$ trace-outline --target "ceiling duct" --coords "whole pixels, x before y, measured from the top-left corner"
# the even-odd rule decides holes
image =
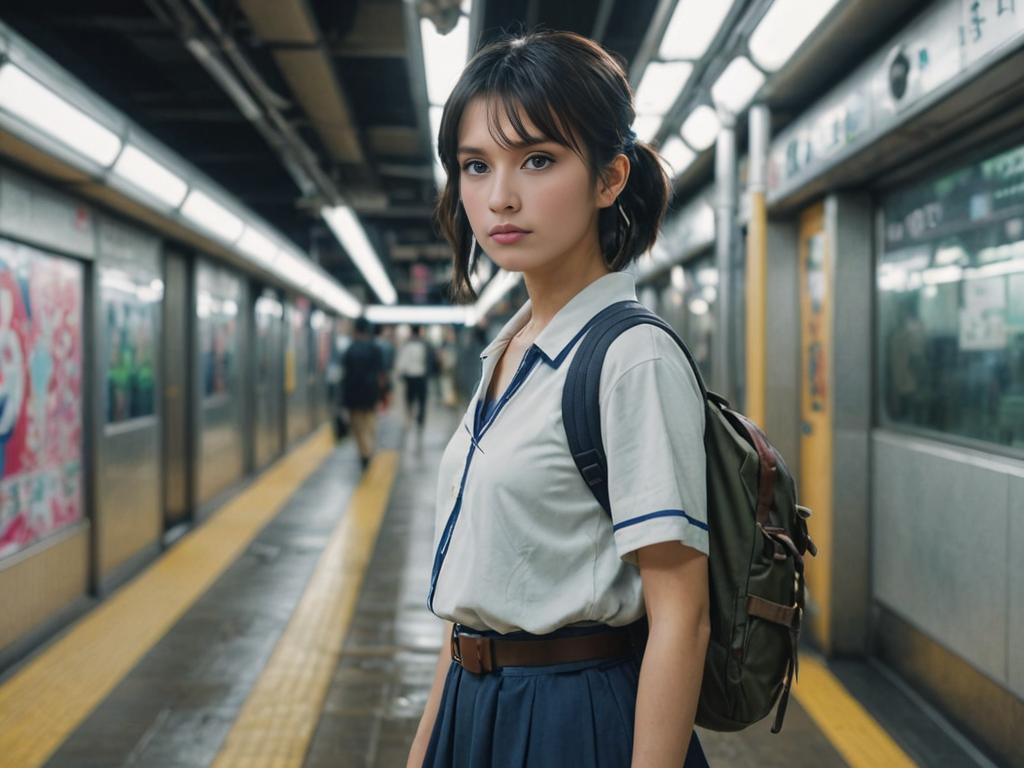
[[[306,0],[239,0],[239,6],[248,19],[256,35],[272,44],[281,44],[273,50],[273,56],[291,90],[336,162],[361,166],[365,161],[357,129],[343,89],[337,78],[320,30]]]

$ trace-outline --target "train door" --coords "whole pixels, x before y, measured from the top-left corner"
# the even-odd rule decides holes
[[[253,358],[254,367],[255,429],[255,467],[260,470],[282,453],[284,445],[283,413],[284,395],[283,381],[284,371],[283,361],[284,351],[284,306],[273,290],[265,289],[255,303],[255,348]]]
[[[169,529],[189,519],[191,512],[191,482],[188,450],[190,443],[189,372],[191,368],[190,333],[189,327],[192,303],[189,291],[188,262],[180,254],[169,252],[165,255],[164,289],[163,402],[164,411],[163,450],[164,479],[163,500],[165,529]]]
[[[810,531],[819,549],[818,557],[805,559],[812,633],[822,645],[827,645],[830,622],[832,515],[832,469],[831,340],[831,276],[833,255],[829,253],[824,224],[824,205],[818,204],[804,211],[800,218],[799,237],[799,282],[801,338],[800,453],[799,496],[802,504],[811,508]]]

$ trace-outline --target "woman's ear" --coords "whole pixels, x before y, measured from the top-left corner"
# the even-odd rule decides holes
[[[626,155],[620,153],[614,157],[599,177],[597,202],[599,208],[605,208],[610,206],[615,202],[626,185],[630,172],[630,162]]]

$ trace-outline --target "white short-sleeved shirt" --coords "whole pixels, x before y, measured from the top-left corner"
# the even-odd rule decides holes
[[[437,616],[481,630],[545,634],[567,625],[598,622],[618,627],[644,616],[642,585],[634,551],[646,545],[672,540],[708,553],[703,404],[696,377],[682,351],[664,331],[648,325],[633,326],[609,346],[600,381],[601,428],[608,465],[612,520],[603,510],[580,475],[569,449],[561,414],[562,386],[587,321],[609,304],[636,299],[633,275],[617,271],[599,278],[574,296],[538,335],[489,419],[483,422],[478,405],[486,393],[498,359],[512,336],[526,324],[532,312],[528,301],[482,353],[482,381],[442,458],[436,496],[435,551],[428,605]]]

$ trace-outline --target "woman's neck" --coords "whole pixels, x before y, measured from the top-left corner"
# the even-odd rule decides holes
[[[524,273],[524,279],[531,304],[531,312],[529,336],[532,338],[539,334],[561,309],[578,293],[590,284],[610,272],[600,254],[600,249],[595,245],[595,249],[575,256],[569,254],[557,260],[549,267]]]

